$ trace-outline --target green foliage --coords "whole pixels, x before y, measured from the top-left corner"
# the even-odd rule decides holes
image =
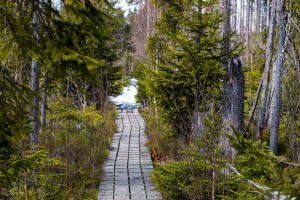
[[[113,107],[107,103],[109,95],[119,94],[124,83],[122,80],[124,73],[121,62],[117,63],[125,53],[132,52],[133,48],[130,44],[130,28],[120,8],[115,10],[107,1],[82,0],[61,1],[62,5],[59,9],[54,7],[53,1],[15,0],[11,1],[0,1],[0,66],[0,192],[0,198],[25,199],[61,199],[69,197],[75,199],[95,199],[102,165],[106,156],[112,133],[115,129]],[[39,133],[39,151],[30,152],[28,137],[30,133],[32,120],[30,107],[33,97],[39,97],[40,94],[30,92],[30,61],[35,58],[40,64],[42,74],[47,74],[47,100],[51,102],[47,111],[47,126]],[[33,15],[38,12],[39,30],[39,37],[34,36]],[[84,96],[84,106],[78,106],[77,100]],[[62,98],[60,94],[65,95],[67,99]],[[101,106],[106,107],[100,112]],[[127,34],[121,40],[122,34]],[[39,116],[33,120],[39,121]],[[70,91],[75,92],[69,96]]]
[[[67,1],[61,1],[62,5],[58,11],[55,7],[52,1],[33,1],[24,0],[20,1],[0,2],[0,10],[1,16],[0,23],[3,45],[1,41],[0,50],[1,54],[6,62],[10,56],[16,57],[12,53],[13,47],[17,48],[18,55],[37,59],[41,66],[41,68],[45,67],[53,69],[59,73],[65,74],[71,69],[85,76],[93,77],[88,71],[103,63],[103,60],[88,53],[95,47],[90,45],[90,41],[96,41],[102,46],[108,39],[107,32],[104,25],[109,17],[107,13],[105,13],[104,8],[109,6],[107,1],[103,2],[101,6],[93,1],[88,0],[82,1],[75,0],[71,2]],[[33,28],[32,23],[33,13],[38,13],[39,29],[39,36],[37,40],[33,34]]]
[[[217,197],[225,194],[226,188],[226,179],[228,179],[222,171],[224,168],[224,161],[215,153],[211,154],[205,150],[210,149],[211,151],[214,147],[207,147],[203,144],[203,140],[200,139],[184,153],[186,158],[181,161],[174,162],[170,162],[166,164],[157,165],[153,173],[153,179],[155,183],[165,199],[210,199],[214,196]]]
[[[92,76],[92,78],[79,76],[72,70],[68,75],[73,83],[72,90],[69,88],[65,88],[64,91],[70,91],[74,97],[75,100],[79,95],[84,96],[88,105],[97,102],[97,108],[101,109],[105,106],[109,96],[115,96],[121,93],[122,89],[126,82],[127,64],[127,55],[134,50],[130,40],[130,26],[123,15],[123,11],[119,8],[115,8],[104,5],[105,11],[110,17],[104,20],[104,24],[106,28],[105,33],[110,37],[105,41],[99,42],[97,38],[91,38],[87,39],[83,50],[88,56],[103,61],[93,67],[89,68],[89,72]],[[63,82],[65,82],[66,76],[62,76]],[[70,87],[64,84],[63,84],[63,87]],[[79,108],[84,106],[77,104]]]
[[[175,162],[175,161],[164,164],[157,164],[153,173],[153,179],[155,183],[165,199],[209,199],[223,196],[228,192],[227,189],[226,183],[230,179],[224,174],[225,162],[220,155],[220,148],[216,140],[220,132],[218,129],[220,128],[219,123],[219,119],[215,113],[211,112],[207,117],[205,124],[206,124],[206,128],[196,139],[194,143],[180,152],[182,160]],[[214,117],[215,120],[209,120],[209,117]]]
[[[292,197],[300,198],[299,193],[300,170],[300,166],[292,165],[287,163],[285,159],[282,157],[275,156],[268,147],[266,143],[261,141],[257,141],[253,142],[244,138],[237,133],[235,133],[235,137],[233,136],[229,136],[233,147],[238,151],[238,156],[235,162],[235,165],[242,175],[249,179],[262,184],[266,185],[275,190],[288,194]]]
[[[15,182],[19,182],[20,178],[25,174],[29,174],[39,166],[39,167],[43,165],[43,162],[45,162],[48,156],[48,150],[44,149],[41,149],[37,151],[23,151],[21,155],[16,151],[11,151],[9,157],[5,157],[5,154],[1,153],[7,153],[7,149],[2,147],[1,146],[0,152],[1,150],[0,163],[0,177],[1,181],[0,186],[1,198],[16,198],[18,194],[14,193],[15,187]]]
[[[0,113],[0,146],[5,147],[3,146],[10,147],[15,142],[23,138],[28,134],[30,129],[29,122],[30,121],[29,116],[29,106],[23,106],[30,103],[26,97],[32,97],[33,95],[28,88],[21,85],[15,82],[11,76],[11,72],[6,67],[0,67]]]
[[[232,200],[238,199],[239,200],[243,200],[245,199],[250,200],[263,199],[265,194],[259,191],[251,185],[245,182],[246,181],[239,176],[233,176],[228,179],[228,185],[226,188],[226,196],[221,196],[220,195],[221,199]]]
[[[235,162],[236,166],[243,175],[252,179],[253,177],[257,181],[264,183],[265,181],[269,181],[274,180],[278,178],[278,174],[274,171],[275,163],[269,158],[274,157],[266,142],[259,141],[251,142],[243,137],[238,133],[236,133],[235,136],[229,136],[232,143],[232,147],[236,149],[240,153]],[[236,140],[234,139],[236,136]],[[268,158],[270,159],[263,159]]]
[[[161,117],[155,114],[155,110],[151,109],[143,109],[141,113],[146,122],[145,132],[148,136],[148,140],[147,145],[153,158],[155,162],[158,162],[168,160],[174,160],[178,155],[177,151],[178,151],[179,147],[180,149],[177,138],[172,129],[170,125],[163,123]]]
[[[153,173],[154,181],[159,190],[161,191],[164,197],[164,199],[188,199],[186,195],[183,190],[184,190],[183,186],[187,185],[191,185],[189,178],[190,176],[189,163],[187,162],[175,162],[173,163],[169,163],[165,165],[156,165]]]
[[[196,160],[194,161],[190,159],[188,162],[187,160],[176,162],[172,162],[161,165],[155,165],[155,169],[153,173],[153,180],[165,199],[179,200],[184,199],[188,199],[192,200],[199,199],[212,199],[213,194],[215,199],[241,199],[239,200],[247,199],[261,199],[264,195],[262,192],[258,191],[238,176],[231,176],[228,174],[224,174],[224,162],[211,164],[208,163],[203,160]],[[214,180],[213,174],[216,176]]]
[[[300,95],[299,90],[294,88],[300,88],[298,76],[298,72],[292,69],[286,71],[284,81],[283,88],[282,93],[283,91],[282,98],[282,112],[281,116],[282,116],[280,125],[279,146],[278,150],[279,150],[280,155],[284,155],[288,160],[295,162],[300,159],[299,158],[300,143],[299,130],[300,125],[298,104]],[[287,65],[291,68],[293,66]]]
[[[245,92],[244,99],[245,111],[246,116],[250,113],[253,106],[253,102],[255,101],[255,95],[258,89],[258,87],[262,78],[262,74],[264,69],[265,59],[265,42],[261,42],[265,39],[263,33],[259,34],[252,34],[249,40],[249,44],[256,44],[254,45],[249,45],[247,46],[247,50],[244,56],[245,58],[243,69],[245,76],[245,88],[244,86]],[[256,130],[256,114],[254,114],[252,123],[253,125],[249,127],[251,129],[247,130],[251,133],[254,133]],[[258,104],[259,106],[259,102],[260,98],[258,100]]]
[[[147,64],[142,62],[138,62],[136,67],[134,71],[134,77],[138,77],[139,81],[138,82],[138,88],[137,86],[138,92],[136,96],[137,101],[143,105],[145,107],[150,107],[150,105],[153,101],[154,97],[154,93],[155,94],[153,90],[154,86],[152,81],[148,81],[155,78],[152,75],[152,71]]]
[[[56,102],[52,102],[49,107],[50,113],[44,133],[40,135],[39,141],[40,147],[39,151],[26,150],[28,146],[20,146],[21,149],[8,148],[4,146],[0,147],[1,154],[0,158],[1,198],[8,197],[14,199],[62,199],[67,197],[71,199],[95,199],[97,194],[102,169],[102,165],[107,157],[112,135],[116,129],[116,124],[114,123],[115,111],[110,111],[106,113],[101,113],[93,106],[78,111],[71,102],[62,98],[58,98]],[[23,140],[22,144],[28,143]],[[19,145],[19,143],[14,143],[14,145]]]
[[[238,156],[234,163],[238,170],[244,177],[228,173],[228,169],[225,164],[227,161],[222,159],[220,156],[221,155],[217,144],[213,142],[213,135],[217,137],[217,133],[209,132],[211,133],[205,133],[198,138],[197,142],[184,151],[184,160],[175,162],[169,162],[165,164],[157,164],[153,174],[153,179],[155,183],[165,199],[211,199],[213,194],[216,199],[259,199],[269,194],[265,193],[270,191],[262,191],[249,183],[246,179],[254,181],[259,184],[265,185],[275,190],[293,197],[299,198],[300,168],[296,166],[289,164],[281,157],[275,156],[269,149],[266,143],[260,141],[252,142],[242,137],[239,133],[235,132],[235,136],[229,136],[233,146],[238,152]],[[205,125],[208,127],[213,127],[208,120]]]
[[[8,195],[8,191],[12,186],[13,182],[17,179],[22,170],[29,170],[34,161],[39,154],[37,152],[36,156],[23,158],[19,153],[19,147],[16,145],[18,144],[29,135],[30,129],[30,119],[29,100],[33,95],[27,87],[25,87],[14,81],[11,74],[11,71],[5,67],[0,67],[0,179],[1,177],[0,186],[0,193],[3,197]]]
[[[179,1],[158,2],[163,5],[163,10],[161,18],[157,21],[155,26],[156,32],[148,41],[148,50],[149,63],[145,63],[140,66],[139,74],[141,81],[139,84],[140,98],[147,96],[146,102],[149,101],[155,102],[165,121],[172,125],[173,129],[180,138],[187,143],[190,137],[192,126],[191,122],[194,112],[201,111],[206,109],[205,105],[209,103],[213,97],[217,99],[221,96],[220,89],[222,85],[221,81],[224,74],[224,69],[221,65],[223,57],[221,54],[222,50],[220,32],[219,28],[223,18],[215,9],[216,1],[189,0]],[[200,12],[204,9],[209,9],[209,12]],[[146,72],[141,72],[146,66],[148,68]]]
[[[71,103],[66,102],[62,103],[55,102],[50,105],[51,115],[48,124],[47,132],[43,139],[44,145],[49,147],[54,158],[59,157],[63,163],[62,167],[66,170],[60,171],[65,176],[58,181],[64,182],[67,175],[68,179],[69,188],[63,187],[64,190],[68,190],[68,194],[70,197],[82,199],[86,198],[89,199],[95,198],[98,190],[99,178],[101,174],[101,167],[107,156],[112,134],[114,133],[116,127],[113,121],[114,113],[108,113],[101,115],[95,108],[95,106],[91,106],[85,109],[79,110],[73,107]]]

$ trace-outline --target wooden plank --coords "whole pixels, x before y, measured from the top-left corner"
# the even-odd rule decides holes
[[[116,120],[118,124],[118,131],[114,134],[110,150],[110,154],[108,159],[103,168],[103,177],[100,182],[98,200],[107,199],[137,199],[141,200],[152,199],[162,200],[163,199],[159,192],[156,189],[150,178],[150,174],[153,169],[151,158],[148,148],[146,147],[147,137],[144,132],[145,128],[145,124],[137,109],[133,109],[130,113],[123,110],[123,112],[119,111],[119,114]]]

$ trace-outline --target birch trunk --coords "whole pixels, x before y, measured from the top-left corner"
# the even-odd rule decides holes
[[[264,71],[262,88],[262,92],[260,104],[259,114],[257,127],[255,136],[255,140],[257,140],[261,139],[261,135],[263,130],[265,126],[265,122],[267,99],[269,83],[270,70],[273,52],[273,41],[275,32],[276,22],[276,8],[277,0],[273,0],[272,2],[271,9],[271,16],[269,29],[266,47],[266,58]]]
[[[278,9],[279,21],[280,31],[277,51],[276,58],[273,68],[272,75],[271,83],[272,87],[271,93],[270,112],[269,122],[270,136],[270,148],[274,154],[277,154],[278,132],[279,133],[280,112],[282,95],[282,79],[284,60],[284,48],[285,32],[285,28],[284,15],[282,7],[282,3],[281,2]]]

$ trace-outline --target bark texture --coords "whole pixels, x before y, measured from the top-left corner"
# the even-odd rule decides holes
[[[262,135],[262,131],[264,130],[265,124],[265,119],[267,107],[267,100],[269,84],[269,80],[271,64],[273,52],[273,41],[275,33],[276,21],[276,8],[277,0],[273,0],[271,6],[271,19],[269,28],[267,41],[266,48],[266,58],[264,71],[262,88],[262,92],[260,104],[259,114],[257,127],[255,136],[255,140],[257,140],[261,139]]]
[[[242,66],[241,61],[236,59],[232,59],[231,61],[232,73],[232,84],[231,93],[232,99],[231,97],[232,106],[231,104],[232,110],[232,118],[233,122],[232,123],[233,127],[242,134],[243,134],[244,130],[244,83],[244,76],[242,70]]]
[[[32,132],[30,135],[30,143],[32,148],[35,148],[38,144],[38,140],[39,124],[38,120],[39,112],[39,99],[38,95],[39,85],[39,63],[34,59],[32,60],[31,71],[31,77],[32,81],[31,82],[31,90],[36,93],[34,94],[36,95],[33,100],[32,114],[33,118],[32,125]]]
[[[42,92],[42,96],[41,113],[41,122],[42,128],[45,128],[46,126],[46,115],[47,99],[47,81],[48,77],[47,76],[47,72],[45,72],[44,75],[44,80]]]
[[[231,48],[232,43],[229,38],[231,31],[235,31],[237,21],[233,20],[234,25],[231,25],[229,18],[224,24],[223,29],[223,36],[225,40],[225,48],[224,52],[227,58],[227,63],[225,64],[226,70],[226,74],[224,78],[224,88],[223,99],[224,105],[222,113],[222,119],[224,126],[223,130],[224,134],[220,139],[220,144],[224,150],[225,156],[230,157],[235,155],[234,150],[232,149],[226,134],[233,135],[233,131],[231,126],[242,134],[244,131],[244,101],[243,103],[244,95],[244,78],[242,70],[242,66],[241,62],[238,57],[232,58],[230,54]],[[237,1],[233,1],[227,0],[224,4],[225,11],[229,17],[231,12],[230,8],[236,11],[236,7],[241,8],[241,1],[238,6]],[[241,9],[238,10],[241,12]]]
[[[38,140],[39,124],[38,120],[39,112],[39,99],[38,95],[39,87],[39,83],[40,67],[38,62],[36,58],[32,60],[31,69],[31,89],[35,94],[35,96],[33,100],[32,115],[32,131],[30,135],[30,144],[32,149],[36,149],[38,145]],[[33,16],[32,24],[33,28],[33,33],[36,40],[40,39],[39,38],[40,31],[40,27],[37,13],[34,13]]]
[[[231,117],[231,105],[230,84],[230,77],[229,73],[230,63],[230,37],[229,39],[230,33],[230,29],[231,25],[230,20],[230,0],[227,0],[222,3],[222,7],[224,11],[227,16],[226,20],[222,26],[222,31],[224,42],[224,53],[226,57],[227,61],[228,62],[223,64],[226,69],[226,75],[224,76],[223,95],[223,103],[224,101],[222,112],[222,123],[224,124],[222,132],[223,132],[219,142],[220,145],[223,149],[224,153],[227,157],[231,155],[231,148],[229,142],[229,140],[226,134],[232,134],[230,127]]]
[[[280,112],[282,96],[282,80],[284,60],[284,47],[285,35],[285,31],[284,12],[282,8],[282,3],[279,3],[278,13],[279,17],[279,21],[280,31],[277,51],[276,58],[273,68],[272,73],[271,85],[272,85],[271,95],[270,110],[269,122],[270,136],[270,148],[274,154],[277,154],[277,147],[279,130]]]

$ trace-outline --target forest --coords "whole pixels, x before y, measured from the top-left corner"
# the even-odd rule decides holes
[[[115,121],[118,111],[110,98],[120,94],[130,78],[136,78],[138,93],[135,97],[142,107],[139,111],[146,122],[147,143],[154,166],[152,179],[164,199],[300,199],[300,39],[300,1],[294,0],[127,0],[128,5],[134,5],[135,9],[124,12],[116,0],[0,0],[0,199],[96,199],[103,165],[108,155],[113,135],[117,129]]]

